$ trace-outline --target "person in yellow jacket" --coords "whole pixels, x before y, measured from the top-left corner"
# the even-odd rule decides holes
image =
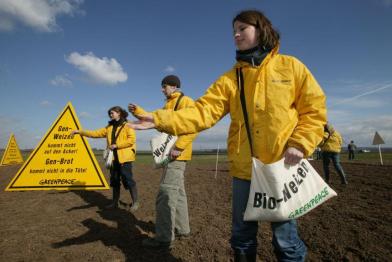
[[[191,160],[192,152],[192,142],[195,138],[197,133],[179,136],[170,152],[170,158],[172,159],[164,169],[156,201],[156,213],[155,234],[155,238],[148,238],[143,241],[142,245],[148,248],[171,248],[176,236],[180,237],[189,236],[190,230],[187,199],[184,182],[184,174],[187,161]],[[163,109],[173,111],[194,106],[194,101],[189,97],[184,95],[181,91],[181,83],[179,78],[174,75],[168,75],[162,79],[161,86],[162,92],[166,98],[166,103]],[[137,118],[148,113],[139,106],[133,104],[129,104],[128,110]]]
[[[214,125],[227,114],[230,114],[231,122],[228,137],[228,153],[230,173],[233,178],[232,189],[232,235],[230,241],[234,254],[234,261],[256,261],[258,221],[244,221],[243,217],[247,204],[250,188],[252,156],[268,164],[285,158],[285,163],[291,165],[297,164],[302,158],[310,156],[323,138],[323,127],[326,122],[326,114],[325,95],[317,82],[305,65],[292,56],[278,54],[280,36],[265,15],[257,10],[247,10],[239,13],[232,21],[234,41],[237,47],[236,58],[237,62],[233,68],[220,77],[211,85],[203,96],[196,100],[194,107],[177,111],[159,110],[143,116],[140,121],[129,124],[136,129],[154,128],[172,134],[185,134],[199,132]],[[278,261],[304,261],[308,249],[298,235],[296,220],[271,223],[273,235],[272,242]]]
[[[126,125],[128,113],[125,110],[118,106],[114,106],[108,110],[108,114],[111,119],[106,127],[94,131],[86,130],[75,130],[71,133],[94,138],[102,138],[106,137],[107,141],[107,148],[113,151],[114,159],[111,167],[110,168],[110,185],[113,189],[113,203],[107,207],[110,208],[118,208],[118,204],[120,197],[120,181],[121,181],[125,189],[128,189],[132,198],[131,211],[135,211],[139,208],[140,204],[135,180],[133,179],[132,164],[135,160],[136,152],[136,137],[134,129],[133,129]]]
[[[348,184],[345,173],[340,163],[340,155],[342,144],[342,138],[340,134],[333,127],[329,122],[324,128],[324,138],[320,146],[322,151],[323,169],[326,183],[329,183],[330,179],[329,166],[330,161],[332,160],[334,166],[336,171],[340,176],[341,180],[341,184]]]

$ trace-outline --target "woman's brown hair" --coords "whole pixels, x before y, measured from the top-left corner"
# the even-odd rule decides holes
[[[268,49],[270,50],[276,47],[279,43],[280,35],[278,31],[273,28],[271,23],[267,17],[261,12],[256,10],[246,10],[241,12],[235,16],[232,22],[232,26],[234,27],[235,20],[241,22],[255,26],[260,32],[259,43],[264,49]]]
[[[113,111],[114,111],[120,114],[120,118],[124,120],[128,117],[128,112],[124,110],[124,109],[119,106],[115,106],[111,108],[108,110],[108,114],[110,118],[110,112]]]

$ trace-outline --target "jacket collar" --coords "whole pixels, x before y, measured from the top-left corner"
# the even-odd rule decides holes
[[[269,62],[272,58],[278,54],[279,49],[280,45],[278,44],[275,48],[270,51],[269,54],[265,57],[263,61],[259,66],[255,66],[255,68],[259,68],[263,66]],[[251,67],[252,65],[247,62],[242,61],[238,61],[234,66],[234,68],[238,68]]]
[[[111,120],[107,123],[110,125],[115,126],[120,126],[126,122],[126,119],[120,119],[119,121]]]
[[[171,94],[169,98],[165,99],[168,101],[175,99],[181,95],[183,93],[180,91],[175,91],[175,92]]]

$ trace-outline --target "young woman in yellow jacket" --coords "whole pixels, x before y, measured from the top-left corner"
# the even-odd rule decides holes
[[[188,108],[177,111],[158,110],[151,114],[146,114],[140,121],[129,125],[137,129],[157,128],[158,130],[177,135],[182,134],[196,133],[213,126],[227,114],[230,114],[231,122],[228,137],[228,153],[230,172],[233,178],[232,189],[232,231],[231,242],[235,261],[256,261],[258,222],[244,221],[243,216],[249,196],[251,173],[251,156],[255,157],[265,163],[272,163],[285,157],[285,163],[293,165],[312,153],[323,137],[323,127],[326,121],[325,95],[307,67],[294,57],[279,54],[279,34],[272,26],[267,17],[257,10],[247,10],[238,14],[232,21],[235,43],[237,47],[236,57],[237,61],[233,68],[219,78],[211,85],[203,96],[196,100],[194,108]],[[273,233],[272,242],[278,261],[304,261],[306,254],[306,246],[299,237],[295,220],[271,223]],[[242,87],[244,99],[241,104],[241,91],[238,84]],[[245,104],[247,110],[242,110]]]
[[[347,180],[346,175],[340,163],[340,154],[343,140],[340,134],[334,129],[332,125],[328,123],[324,129],[324,137],[322,142],[320,146],[322,152],[323,168],[325,180],[328,184],[330,181],[329,163],[332,161],[336,171],[339,175],[341,179],[341,184],[348,184]]]
[[[129,190],[132,200],[131,211],[136,211],[140,205],[138,199],[137,189],[135,180],[133,178],[132,163],[135,159],[136,151],[136,137],[134,129],[133,129],[126,125],[128,113],[125,110],[118,106],[114,106],[108,110],[108,114],[111,119],[106,127],[94,131],[84,130],[74,130],[72,133],[93,138],[102,138],[106,137],[107,141],[107,148],[113,151],[114,159],[111,167],[110,168],[110,184],[113,189],[113,203],[107,207],[112,208],[117,208],[120,195],[120,179],[124,187]]]

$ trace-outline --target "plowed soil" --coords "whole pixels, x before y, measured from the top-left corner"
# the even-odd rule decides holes
[[[0,167],[0,261],[231,261],[231,251],[229,243],[231,223],[231,180],[227,171],[227,163],[220,164],[218,174],[215,179],[215,164],[199,164],[196,158],[187,165],[186,184],[192,233],[189,238],[176,240],[174,248],[169,252],[160,252],[144,249],[141,245],[141,241],[148,236],[153,236],[155,213],[154,207],[161,171],[152,169],[150,164],[135,163],[134,170],[142,205],[138,211],[130,213],[125,206],[130,202],[130,194],[122,189],[121,199],[122,204],[119,210],[107,210],[103,208],[110,203],[111,191],[41,191],[5,192],[4,190],[21,165]],[[332,171],[331,176],[331,185],[339,195],[298,220],[300,234],[306,243],[309,251],[307,261],[392,261],[392,167],[352,163],[342,163],[350,183],[346,186],[340,185],[338,176]],[[275,261],[271,243],[271,231],[268,222],[259,225],[258,242],[259,240],[258,261]],[[321,173],[321,161],[313,161],[314,167]],[[109,173],[102,167],[107,177]]]

